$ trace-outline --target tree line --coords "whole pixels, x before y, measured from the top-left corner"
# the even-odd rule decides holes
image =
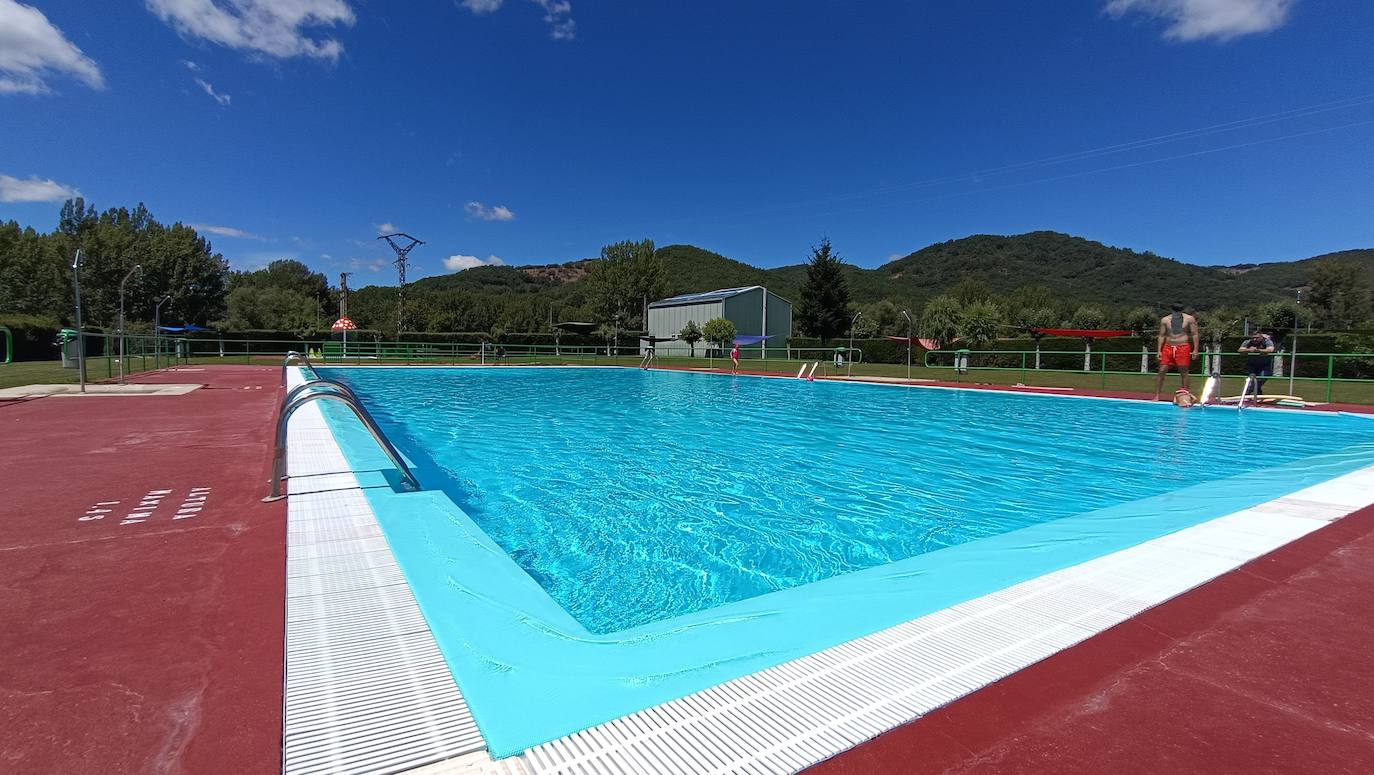
[[[316,332],[327,328],[339,313],[340,291],[326,276],[295,260],[280,260],[256,271],[231,271],[225,259],[191,225],[161,223],[142,205],[103,211],[77,197],[62,205],[56,228],[47,234],[11,221],[0,223],[0,316],[26,315],[60,326],[73,323],[72,261],[78,248],[84,257],[81,273],[85,323],[111,329],[117,322],[120,280],[129,275],[124,301],[130,328],[146,330],[161,299],[163,322],[196,324],[238,331]],[[578,279],[565,283],[507,267],[481,267],[450,276],[423,280],[409,287],[401,330],[395,330],[396,287],[370,286],[349,292],[348,311],[357,325],[394,339],[408,332],[474,332],[498,339],[506,333],[547,332],[564,320],[594,323],[605,339],[646,328],[647,304],[672,292],[703,291],[718,278],[692,278],[665,263],[665,256],[682,256],[682,246],[659,249],[648,239],[607,244]],[[914,335],[975,346],[1037,327],[1120,328],[1149,335],[1163,311],[1152,307],[1070,302],[1060,293],[1032,282],[1008,292],[994,292],[983,280],[970,275],[920,304],[895,296],[854,304],[849,280],[857,275],[827,240],[821,240],[806,259],[793,317],[799,333],[826,341],[851,334],[856,338]],[[1374,324],[1374,277],[1356,261],[1332,257],[1316,264],[1302,302],[1271,301],[1248,308],[1226,307],[1200,310],[1199,318],[1208,339],[1238,332],[1244,321],[1278,330],[1302,326],[1345,330]],[[677,332],[687,342],[720,342],[705,333],[702,320],[695,331]],[[747,274],[758,270],[731,261],[731,271]]]

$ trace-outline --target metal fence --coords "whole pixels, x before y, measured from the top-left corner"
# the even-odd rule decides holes
[[[966,381],[976,374],[1015,374],[1021,382],[1044,381],[1041,375],[1060,375],[1060,381],[1082,387],[1086,375],[1100,390],[1121,385],[1129,376],[1131,385],[1138,388],[1140,378],[1154,379],[1156,362],[1151,352],[1128,352],[951,350],[926,351],[923,360],[924,369],[947,373],[955,381]],[[1295,394],[1301,389],[1318,388],[1325,402],[1344,400],[1374,403],[1374,353],[1289,353],[1273,354],[1270,381],[1282,383],[1289,394]],[[1200,353],[1189,372],[1200,381],[1213,374],[1236,381],[1243,381],[1247,373],[1247,354],[1211,350]],[[1062,364],[1065,355],[1084,364],[1083,369],[1046,366],[1046,362]],[[1343,391],[1342,386],[1359,386],[1357,391]]]
[[[174,365],[221,363],[251,363],[278,365],[284,353],[294,350],[308,354],[314,362],[324,365],[544,365],[567,364],[602,365],[644,365],[644,348],[639,343],[582,345],[349,341],[346,347],[337,339],[270,339],[192,338],[131,335],[124,337],[124,358],[120,361],[118,335],[85,333],[89,380],[116,379],[122,370],[128,374]],[[802,364],[820,363],[815,376],[846,376],[900,380],[904,378],[958,382],[987,381],[1050,387],[1149,391],[1153,386],[1155,359],[1151,352],[1040,350],[939,350],[925,352],[909,372],[903,364],[867,363],[861,349],[826,347],[742,347],[741,370],[794,375]],[[1269,379],[1283,383],[1283,392],[1328,402],[1374,403],[1374,353],[1281,353],[1274,355],[1275,375]],[[1246,373],[1244,353],[1203,352],[1190,371],[1200,379],[1215,371],[1225,376],[1223,388],[1238,391]],[[729,365],[728,351],[702,342],[695,355],[659,355],[652,364],[682,368],[716,368]]]

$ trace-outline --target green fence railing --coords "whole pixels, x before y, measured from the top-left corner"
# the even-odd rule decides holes
[[[0,326],[0,331],[3,335],[5,340],[5,356],[2,363],[7,364],[11,363],[13,359],[14,346],[13,341],[13,334],[10,328],[6,326]]]
[[[1156,362],[1151,352],[1107,351],[1094,352],[1070,351],[931,350],[925,353],[922,363],[925,369],[951,371],[956,381],[962,381],[966,375],[982,372],[1017,373],[1023,382],[1036,375],[1047,374],[1090,376],[1100,388],[1106,389],[1111,377],[1154,378]],[[1264,379],[1289,385],[1288,393],[1296,392],[1298,386],[1320,388],[1326,402],[1334,401],[1336,389],[1342,385],[1368,386],[1369,399],[1374,401],[1374,353],[1280,353],[1272,355],[1272,374]],[[1203,380],[1212,373],[1238,381],[1245,379],[1247,354],[1204,350],[1193,363],[1189,373]],[[1082,362],[1083,368],[1070,368],[1063,365],[1069,358]]]

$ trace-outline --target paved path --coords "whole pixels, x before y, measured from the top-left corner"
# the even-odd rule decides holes
[[[267,773],[279,770],[283,624],[284,506],[258,502],[266,484],[279,369],[268,367],[228,366],[139,377],[139,382],[204,383],[206,387],[181,396],[96,396],[0,402],[0,731],[0,773]],[[945,772],[1374,773],[1374,524],[1371,507],[1090,640],[816,768],[816,774]]]
[[[1374,507],[1369,507],[929,715],[811,769],[809,775],[862,775],[941,773],[1203,773],[1366,775],[1374,771]]]
[[[283,625],[284,505],[263,503],[279,370],[245,365],[142,376],[137,382],[206,383],[202,389],[180,396],[88,396],[0,402],[0,731],[0,773],[268,773],[279,769]]]

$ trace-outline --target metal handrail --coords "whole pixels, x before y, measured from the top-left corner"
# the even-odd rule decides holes
[[[2,364],[8,364],[12,362],[14,349],[12,332],[10,328],[6,326],[0,326],[0,332],[4,335],[6,342],[5,358]]]
[[[356,394],[348,385],[333,379],[317,377],[303,382],[290,389],[279,406],[279,414],[293,400],[301,394],[307,392],[313,388],[317,388],[338,391],[360,403]]]
[[[286,372],[287,367],[293,358],[300,359],[306,366],[314,368],[307,356],[297,351],[292,350],[287,352],[284,357],[283,363],[281,369],[281,384],[284,388],[287,385]]]
[[[285,477],[287,430],[290,417],[298,409],[308,403],[319,400],[333,400],[344,404],[352,410],[400,473],[407,489],[414,490],[422,489],[418,481],[398,452],[385,436],[375,421],[356,399],[348,395],[332,392],[317,392],[297,397],[283,407],[277,425],[270,495],[264,498],[264,502],[276,501],[286,497],[281,491],[281,483]]]

